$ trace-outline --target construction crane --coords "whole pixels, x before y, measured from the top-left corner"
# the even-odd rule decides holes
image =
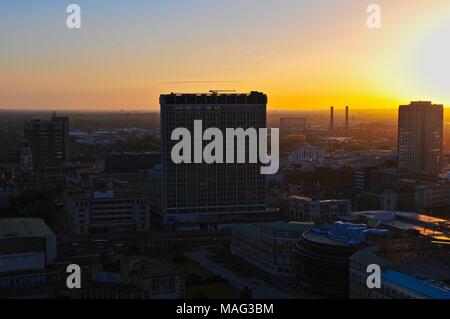
[[[236,92],[236,90],[210,90],[209,92],[212,94],[217,95],[215,94],[220,93],[231,92],[229,93],[233,92]]]

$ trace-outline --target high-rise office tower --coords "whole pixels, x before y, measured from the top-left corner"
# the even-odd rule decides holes
[[[434,174],[439,173],[442,167],[443,159],[443,105],[434,105],[430,102],[418,101],[420,102],[412,102],[408,105],[403,105],[399,107],[398,131],[398,146],[399,168],[420,173]]]
[[[30,145],[34,168],[48,167],[57,166],[69,160],[69,119],[66,117],[52,117],[51,120],[34,120],[26,122],[25,125],[24,134],[26,142]]]
[[[229,223],[260,221],[273,214],[266,206],[266,196],[265,175],[261,175],[260,169],[261,165],[248,163],[242,164],[217,163],[187,164],[176,164],[172,161],[171,154],[172,147],[179,142],[171,140],[171,133],[177,128],[187,128],[190,132],[194,132],[194,120],[202,120],[203,131],[209,128],[219,128],[225,136],[226,128],[253,128],[257,129],[266,127],[266,112],[267,96],[262,93],[254,92],[247,94],[220,94],[214,92],[210,94],[175,94],[161,95],[160,99],[161,111],[161,135],[162,169],[163,173],[162,182],[162,208],[160,221],[167,228],[172,228],[178,230],[215,230]],[[209,142],[203,141],[203,148]],[[224,150],[224,159],[227,151]]]

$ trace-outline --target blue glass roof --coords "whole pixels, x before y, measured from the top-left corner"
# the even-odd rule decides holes
[[[450,299],[450,291],[443,288],[438,287],[427,282],[423,281],[411,276],[395,271],[391,270],[387,270],[382,273],[382,282],[386,280],[403,287],[409,290],[411,290],[421,295],[425,298],[436,299]]]

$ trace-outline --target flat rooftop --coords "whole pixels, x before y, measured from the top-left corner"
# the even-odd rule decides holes
[[[308,231],[303,234],[304,238],[305,238],[313,242],[318,243],[324,245],[334,246],[343,247],[350,247],[350,246],[347,241],[342,240],[338,240],[331,238],[324,234],[315,233],[315,232],[311,230],[309,231]]]
[[[150,259],[149,259],[147,264],[145,265],[143,270],[137,272],[137,274],[142,276],[144,278],[148,278],[166,276],[170,276],[177,275],[181,274],[176,267],[172,264],[163,260],[161,260],[157,258],[152,258]]]
[[[349,202],[349,200],[347,199],[326,199],[322,200],[318,199],[314,199],[306,196],[292,195],[288,197],[290,198],[288,199],[296,201],[317,202],[315,201],[322,203],[329,203],[336,202],[334,203],[341,202],[339,203]]]
[[[253,91],[249,93],[221,93],[221,90],[216,92],[204,93],[176,93],[164,94],[160,96],[160,101],[161,105],[228,105],[241,105],[245,104],[256,105],[263,105],[267,104],[267,96],[263,93]]]
[[[381,211],[365,211],[352,213],[355,216],[362,216],[373,219],[390,227],[406,231],[411,230],[416,230],[422,235],[434,238],[438,240],[446,241],[450,241],[450,221],[445,219],[435,217],[423,214],[409,212],[389,211],[379,210]]]
[[[21,237],[43,237],[55,235],[52,231],[46,224],[42,219],[24,218],[4,218],[0,220],[0,239],[5,239]]]
[[[312,223],[290,222],[287,222],[275,221],[276,222],[264,223],[260,224],[261,228],[263,228],[276,231],[289,232],[295,232],[302,233],[312,228],[315,225]]]
[[[387,270],[382,273],[382,281],[387,281],[399,286],[403,287],[403,288],[414,292],[426,298],[435,299],[450,299],[450,291],[446,288],[437,286],[425,281],[416,278],[403,273],[392,270]]]
[[[370,227],[366,224],[358,224],[340,221],[336,221],[333,223],[327,223],[321,226],[315,227],[303,234],[303,238],[304,238],[310,241],[325,245],[341,247],[353,247],[367,243],[367,237],[369,233],[373,236],[378,236],[381,238],[385,236],[390,232],[387,229]]]
[[[392,260],[382,254],[380,246],[370,246],[359,250],[351,256],[351,260],[365,265],[374,264],[378,264],[385,270],[382,274],[383,279],[415,293],[421,295],[425,298],[442,299],[450,299],[450,260],[448,255],[421,258],[413,260]]]

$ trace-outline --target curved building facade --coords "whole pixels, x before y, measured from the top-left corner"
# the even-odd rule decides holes
[[[360,248],[364,245],[361,241],[351,237],[339,234],[333,231],[321,228],[314,228],[303,233],[297,245],[294,253],[296,260],[298,285],[305,290],[322,297],[329,298],[349,298],[349,258]]]

